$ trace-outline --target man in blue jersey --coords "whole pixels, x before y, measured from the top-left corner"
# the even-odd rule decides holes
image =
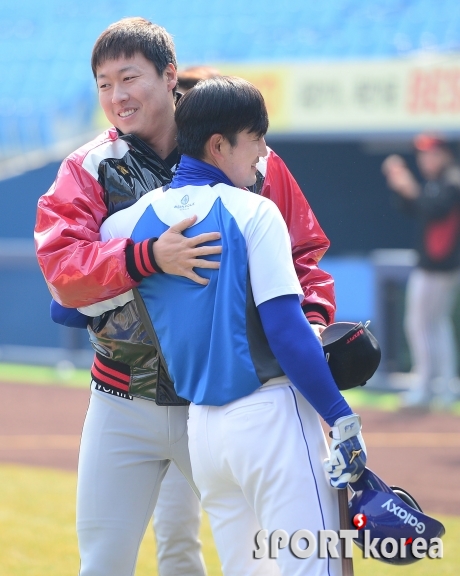
[[[177,139],[182,158],[168,191],[161,188],[145,195],[131,207],[110,217],[101,227],[102,239],[128,237],[141,246],[190,214],[197,214],[197,223],[183,233],[191,237],[210,230],[221,232],[222,252],[219,270],[205,269],[209,283],[202,287],[183,277],[161,274],[145,278],[134,294],[146,325],[160,352],[179,395],[191,401],[188,428],[193,477],[201,493],[203,508],[208,512],[225,576],[258,575],[340,574],[340,562],[334,558],[298,558],[285,547],[276,559],[254,557],[254,536],[261,530],[283,529],[290,535],[303,527],[313,532],[338,528],[337,489],[358,478],[366,462],[365,446],[360,433],[360,418],[353,413],[333,381],[320,344],[300,308],[303,293],[294,270],[287,227],[277,207],[270,200],[247,192],[244,187],[254,184],[258,159],[266,154],[264,137],[269,124],[263,97],[255,87],[241,79],[222,77],[202,82],[184,96],[176,107]],[[332,441],[329,455],[318,414],[332,427]]]

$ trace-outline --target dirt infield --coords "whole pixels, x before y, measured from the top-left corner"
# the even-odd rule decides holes
[[[22,384],[6,384],[0,383],[0,462],[20,463],[69,470],[77,470],[79,440],[90,394],[90,389],[68,388],[53,386],[41,386]]]
[[[419,414],[360,409],[369,456],[368,466],[390,484],[402,486],[411,492],[426,511],[460,516],[460,491],[457,486],[460,479],[460,418],[447,414]],[[17,463],[76,471],[77,466],[79,439],[89,399],[89,389],[69,388],[20,384],[0,384],[0,462]]]

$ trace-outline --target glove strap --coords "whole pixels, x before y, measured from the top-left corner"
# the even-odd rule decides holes
[[[356,414],[351,414],[353,415],[338,418],[331,429],[330,436],[335,440],[344,441],[352,437],[357,435],[361,430],[361,420],[360,416]]]

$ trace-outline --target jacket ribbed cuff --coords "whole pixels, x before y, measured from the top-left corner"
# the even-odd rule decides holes
[[[302,308],[305,315],[310,324],[319,324],[325,326],[329,325],[329,318],[327,313],[324,307],[320,305],[316,304],[303,304]]]
[[[126,249],[126,263],[127,271],[131,278],[137,282],[155,273],[163,273],[163,270],[159,267],[154,258],[153,247],[154,242],[159,239],[155,237],[134,244],[128,245]]]

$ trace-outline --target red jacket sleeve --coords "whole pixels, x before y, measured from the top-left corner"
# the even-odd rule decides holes
[[[36,252],[39,264],[53,298],[62,305],[68,307],[79,307],[89,305],[115,296],[127,291],[138,284],[126,272],[125,250],[127,245],[133,242],[129,239],[113,239],[101,243],[99,230],[103,220],[107,215],[107,209],[103,199],[104,192],[101,186],[90,173],[83,168],[78,158],[71,156],[62,163],[56,179],[50,190],[39,199],[38,204],[35,232]]]
[[[271,199],[279,208],[287,224],[291,241],[294,265],[305,296],[302,307],[309,321],[328,325],[334,321],[336,307],[334,289],[334,281],[330,274],[320,269],[317,264],[331,244],[320,226],[312,210],[294,178],[280,157],[270,150],[267,160],[265,180],[260,194]]]

